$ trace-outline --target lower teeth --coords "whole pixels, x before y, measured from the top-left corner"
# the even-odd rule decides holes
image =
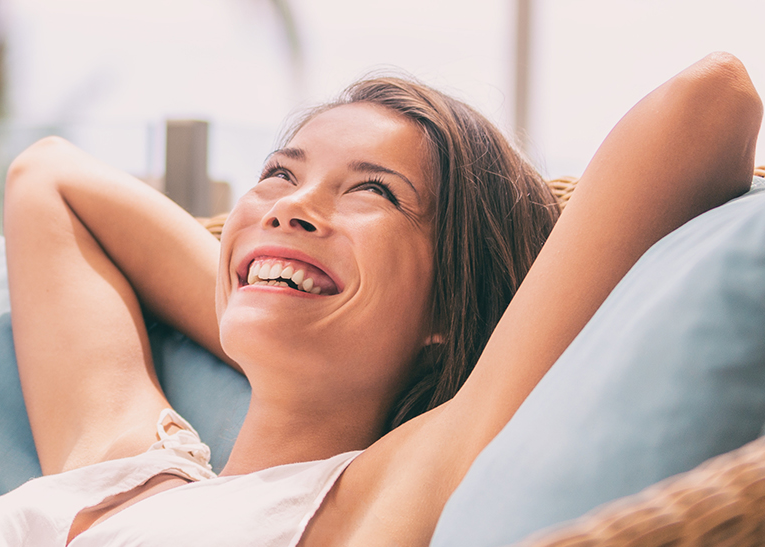
[[[300,291],[314,294],[318,294],[320,291],[320,287],[314,287],[310,290],[306,290],[302,285],[297,285],[291,280],[278,280],[274,279],[268,280],[261,279],[261,280],[254,282],[253,285],[260,285],[275,286],[291,288]]]

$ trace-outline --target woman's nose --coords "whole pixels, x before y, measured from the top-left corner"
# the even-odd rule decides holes
[[[321,236],[329,232],[329,227],[326,214],[318,202],[319,197],[313,192],[299,191],[291,195],[282,197],[275,202],[270,210],[263,218],[263,228],[276,228],[287,231],[303,231]]]
[[[300,227],[301,228],[308,232],[312,232],[316,231],[316,227],[311,223],[305,220],[295,218],[289,220],[291,227],[296,228]],[[271,227],[276,228],[280,226],[280,220],[276,217],[271,218]]]

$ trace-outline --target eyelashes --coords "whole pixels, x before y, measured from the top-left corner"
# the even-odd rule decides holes
[[[383,197],[389,201],[395,206],[399,207],[399,202],[390,186],[379,177],[372,177],[354,187],[354,190],[358,191],[369,190]]]
[[[292,182],[292,176],[290,172],[285,168],[277,161],[273,161],[265,165],[258,182],[261,182],[266,179],[279,177],[279,175],[284,175],[283,179]]]
[[[391,187],[379,176],[372,176],[353,186],[348,192],[368,191],[376,194],[390,201],[395,207],[400,208],[399,200]],[[295,185],[294,175],[278,161],[275,160],[265,165],[258,182],[260,183],[267,179],[275,178],[279,178]]]

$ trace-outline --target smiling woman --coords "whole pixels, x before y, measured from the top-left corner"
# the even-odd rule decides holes
[[[0,534],[13,545],[93,545],[426,545],[445,502],[479,452],[507,421],[625,272],[652,243],[690,218],[747,190],[761,106],[742,66],[728,55],[714,55],[693,66],[645,98],[620,122],[596,155],[554,230],[559,209],[540,178],[491,124],[464,104],[415,82],[392,78],[360,81],[333,103],[310,113],[269,158],[260,181],[235,205],[218,242],[182,210],[138,181],[103,165],[59,139],[44,139],[22,154],[10,168],[5,215],[14,334],[22,388],[43,471],[47,474],[0,498]],[[219,478],[209,470],[209,451],[189,424],[170,409],[154,373],[141,306],[184,332],[245,373],[252,386],[251,406],[227,464]]]
[[[428,151],[421,131],[414,123],[377,105],[356,103],[330,109],[309,120],[290,141],[290,148],[274,152],[266,166],[262,180],[233,208],[222,234],[217,305],[223,349],[249,374],[258,374],[264,347],[269,353],[269,371],[286,375],[282,381],[292,385],[301,380],[316,389],[315,397],[324,398],[328,394],[345,403],[327,416],[316,415],[311,430],[329,433],[351,417],[364,426],[356,430],[361,437],[346,435],[343,441],[345,450],[367,446],[385,430],[391,405],[408,381],[415,357],[434,334],[428,317],[433,279],[432,218],[434,186],[427,164]],[[240,273],[251,264],[301,258],[307,269],[303,283],[321,291],[315,296],[274,285],[238,286]],[[272,387],[265,382],[252,382],[261,408],[271,399]],[[294,398],[305,399],[306,392],[294,392]],[[325,404],[317,399],[313,411]]]

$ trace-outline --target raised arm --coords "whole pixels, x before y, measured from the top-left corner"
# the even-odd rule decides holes
[[[218,355],[224,357],[220,348],[214,306],[214,292],[219,246],[216,240],[185,211],[161,194],[134,178],[98,161],[64,140],[56,137],[48,137],[31,146],[14,161],[9,171],[10,200],[6,200],[6,231],[9,236],[10,254],[37,253],[40,249],[28,245],[25,237],[15,231],[32,231],[29,227],[41,219],[22,217],[28,214],[25,205],[27,195],[32,193],[42,197],[47,191],[59,194],[129,281],[144,305],[157,317],[187,334]]]
[[[59,138],[47,138],[28,149],[11,165],[6,184],[4,221],[15,348],[25,402],[42,469],[45,474],[145,451],[155,440],[158,412],[169,406],[156,378],[139,299],[156,315],[222,356],[214,308],[214,292],[218,253],[218,241],[177,205],[138,180],[104,165]]]
[[[452,401],[395,429],[354,462],[327,503],[305,543],[323,544],[344,531],[347,544],[384,545],[427,545],[442,508],[478,454],[505,425],[538,382],[576,336],[626,272],[651,245],[688,220],[748,190],[751,180],[756,140],[763,107],[741,62],[728,54],[713,54],[674,77],[638,103],[609,134],[578,183],[577,189],[540,254],[494,332],[470,378]]]
[[[756,143],[763,107],[743,65],[729,54],[712,54],[681,73],[639,102],[612,130],[587,167],[565,211],[493,335],[474,372],[455,401],[453,412],[492,416],[485,443],[497,433],[600,306],[612,289],[646,250],[658,240],[692,218],[745,192],[751,184]]]

